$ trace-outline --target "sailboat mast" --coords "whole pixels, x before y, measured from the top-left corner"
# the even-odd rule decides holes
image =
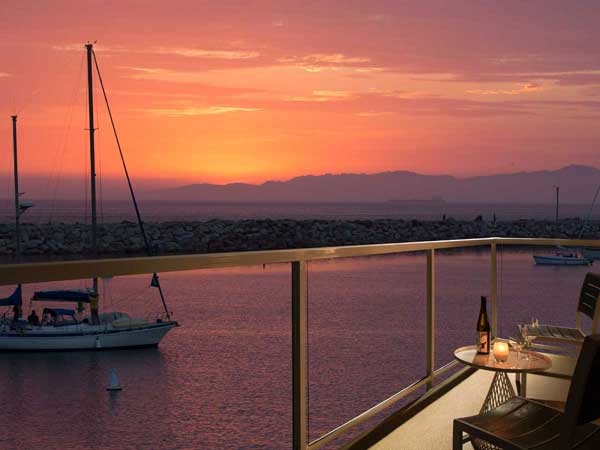
[[[92,59],[93,44],[86,44],[87,65],[88,79],[88,100],[89,134],[90,156],[90,176],[91,214],[92,236],[92,256],[97,257],[97,227],[96,194],[96,180],[95,157],[95,139],[94,116],[93,93],[93,82]],[[98,280],[95,276],[93,279],[93,290],[98,294]]]
[[[13,114],[12,119],[13,143],[14,180],[14,188],[15,210],[15,249],[16,261],[19,262],[21,255],[20,221],[19,191],[18,170],[18,162],[17,139],[17,116]]]
[[[19,201],[19,196],[18,167],[17,134],[17,115],[11,116],[12,120],[13,142],[13,154],[14,176],[15,217],[15,256],[16,262],[20,262],[21,256],[21,247],[20,224],[20,215],[21,211]],[[17,308],[16,316],[21,317],[21,304],[14,306]],[[19,282],[16,289],[20,291],[21,285]]]

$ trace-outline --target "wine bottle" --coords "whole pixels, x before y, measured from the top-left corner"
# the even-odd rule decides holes
[[[478,337],[477,346],[477,353],[482,354],[490,354],[490,327],[487,312],[487,299],[484,295],[481,298],[481,304],[479,316],[477,324],[477,333]]]

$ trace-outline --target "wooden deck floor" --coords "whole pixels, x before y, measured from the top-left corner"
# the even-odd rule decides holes
[[[493,378],[493,373],[479,370],[475,373],[417,414],[371,448],[375,450],[451,450],[452,444],[452,422],[454,418],[478,414]],[[527,397],[546,400],[565,401],[568,392],[569,384],[568,380],[543,376],[528,375]],[[572,369],[573,361],[565,358],[552,358],[556,361],[555,368],[559,373],[567,373]],[[465,444],[464,449],[473,449],[469,444]],[[514,384],[514,375],[510,376]]]

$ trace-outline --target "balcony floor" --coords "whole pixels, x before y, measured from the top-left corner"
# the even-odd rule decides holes
[[[479,370],[407,421],[387,436],[370,448],[376,450],[452,450],[452,423],[454,418],[463,417],[478,414],[493,378],[493,372]],[[564,379],[535,375],[529,375],[527,380],[527,397],[546,400],[561,401],[566,401],[570,381]],[[553,371],[564,374],[572,370],[574,361],[570,358],[547,355],[552,357],[554,364]],[[471,444],[465,444],[463,449],[472,449]],[[514,375],[510,374],[510,377],[514,385]]]

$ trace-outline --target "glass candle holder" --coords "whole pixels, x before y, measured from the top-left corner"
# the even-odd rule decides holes
[[[497,362],[505,362],[508,360],[509,352],[509,347],[507,342],[499,341],[495,341],[493,348],[493,353],[494,357]]]

